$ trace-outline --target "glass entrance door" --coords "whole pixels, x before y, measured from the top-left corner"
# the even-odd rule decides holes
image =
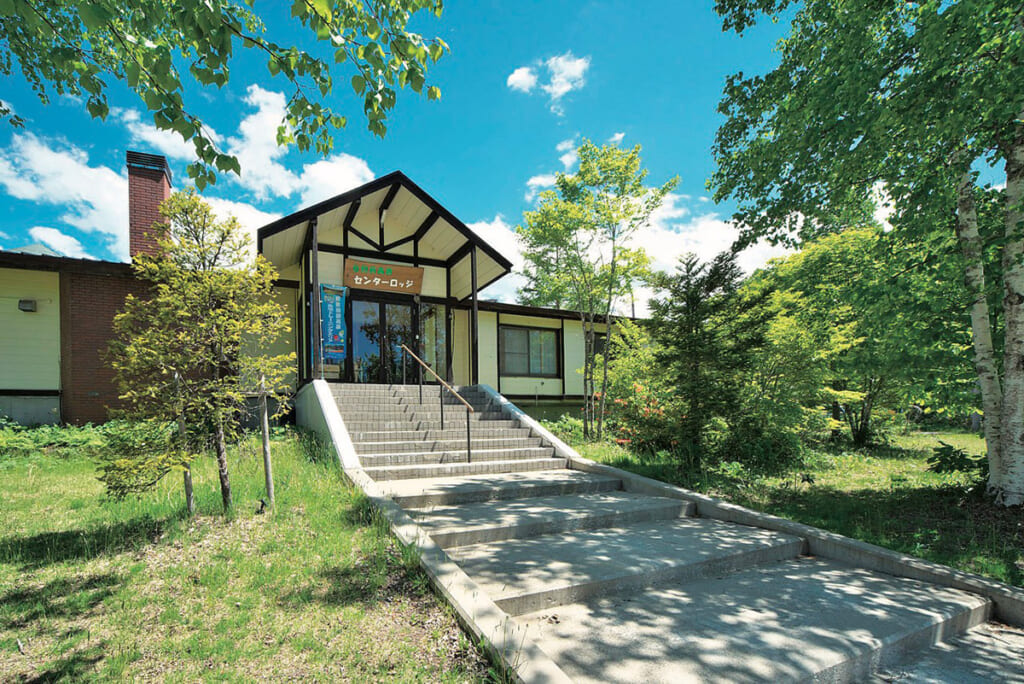
[[[399,384],[403,382],[401,345],[405,344],[411,349],[416,350],[415,326],[412,304],[357,299],[353,296],[352,307],[352,378],[355,382],[370,383]],[[415,382],[415,362],[406,356],[405,382]]]

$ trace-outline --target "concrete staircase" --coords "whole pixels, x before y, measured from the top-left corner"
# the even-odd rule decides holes
[[[504,612],[535,635],[540,649],[575,681],[860,681],[867,679],[935,682],[934,672],[955,672],[960,681],[1024,681],[1024,662],[989,657],[990,667],[970,669],[981,650],[996,651],[981,635],[993,609],[989,600],[974,594],[804,555],[806,541],[798,536],[696,516],[693,502],[627,491],[623,479],[569,469],[549,443],[507,415],[482,392],[469,387],[460,390],[477,411],[471,418],[472,453],[467,455],[465,408],[445,398],[445,425],[441,429],[438,387],[425,387],[422,406],[416,386],[333,385],[332,390],[364,470]],[[1014,644],[1024,649],[1024,634],[1016,634]]]

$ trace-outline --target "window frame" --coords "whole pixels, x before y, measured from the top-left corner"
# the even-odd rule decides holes
[[[561,361],[561,331],[557,328],[552,328],[501,323],[497,327],[498,372],[500,377],[515,378],[561,378],[562,374]],[[553,333],[555,340],[555,373],[532,373],[528,371],[524,373],[511,373],[507,371],[504,354],[503,329],[514,329],[519,330],[544,332]],[[527,357],[530,357],[530,337],[527,333]]]

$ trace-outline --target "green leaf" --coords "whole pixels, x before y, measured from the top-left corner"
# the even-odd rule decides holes
[[[428,89],[428,100],[441,100],[441,89],[437,86],[430,86]]]
[[[363,94],[366,88],[366,81],[362,76],[357,74],[352,77],[351,82],[352,87],[355,93],[359,94]]]

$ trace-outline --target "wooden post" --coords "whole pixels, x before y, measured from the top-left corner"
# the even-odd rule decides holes
[[[195,505],[193,484],[191,474],[190,464],[185,463],[183,473],[183,479],[187,512],[190,517],[195,515]],[[187,450],[188,443],[186,426],[182,409],[179,404],[177,419],[177,424],[181,448]],[[179,400],[181,395],[180,386],[180,380],[176,372],[175,374],[175,382],[178,394]]]
[[[272,507],[275,501],[274,487],[270,448],[269,419],[267,401],[267,395],[265,383],[265,376],[261,376],[260,384],[259,407],[261,419],[262,446],[267,496],[267,504]]]
[[[311,268],[312,298],[311,302],[312,314],[311,329],[312,335],[311,340],[314,353],[314,363],[313,376],[323,379],[322,323],[321,319],[320,292],[320,283],[318,265],[318,234],[317,219],[312,219],[310,223],[311,257]]]
[[[479,349],[478,326],[478,291],[477,268],[477,249],[474,245],[470,252],[471,267],[472,307],[471,332],[471,341],[472,349],[471,356],[472,360],[471,377],[471,383],[475,385],[479,383]]]

